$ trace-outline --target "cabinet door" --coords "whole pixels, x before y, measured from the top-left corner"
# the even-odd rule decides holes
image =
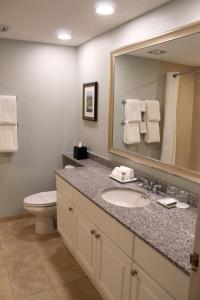
[[[76,210],[75,221],[76,225],[75,246],[75,254],[81,265],[86,272],[94,278],[95,274],[95,270],[96,266],[95,262],[96,258],[96,241],[94,237],[95,232],[95,228],[92,223],[91,223],[81,214],[77,211]]]
[[[132,273],[131,280],[131,300],[173,300],[174,298],[172,297],[161,287],[143,271],[135,264],[134,263],[132,268],[131,275]]]
[[[102,233],[99,233],[95,235],[97,242],[97,265],[96,280],[99,287],[107,300],[128,300],[130,296],[130,286],[131,266],[132,262],[116,245]]]
[[[64,242],[68,248],[73,249],[74,247],[75,226],[75,218],[74,209],[72,205],[70,203],[61,193],[57,192],[57,224],[58,230],[61,235],[63,238]]]

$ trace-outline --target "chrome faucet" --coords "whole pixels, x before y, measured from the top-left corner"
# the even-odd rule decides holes
[[[156,194],[157,193],[157,189],[161,189],[163,187],[161,185],[157,184],[156,183],[153,187],[152,191],[154,191],[152,192]]]
[[[148,185],[148,180],[144,179],[146,178],[141,177],[141,181],[143,182],[139,183],[139,187],[149,186]]]

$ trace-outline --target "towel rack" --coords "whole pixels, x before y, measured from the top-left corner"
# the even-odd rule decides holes
[[[127,101],[124,97],[123,100],[120,102],[125,105],[127,102]]]

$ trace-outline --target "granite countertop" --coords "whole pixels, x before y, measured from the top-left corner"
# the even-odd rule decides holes
[[[197,210],[193,207],[189,207],[188,209],[182,209],[176,208],[168,209],[156,203],[156,199],[161,197],[138,186],[138,182],[122,184],[110,178],[109,175],[112,169],[98,162],[91,159],[79,161],[77,162],[83,166],[79,166],[73,169],[63,169],[56,171],[56,174],[60,176],[93,202],[117,220],[136,235],[143,240],[160,253],[167,258],[178,267],[187,274],[190,274],[191,268],[189,261],[190,255],[193,251],[193,246],[195,230]],[[126,188],[135,189],[146,193],[150,199],[150,204],[141,208],[126,208],[113,205],[100,198],[103,191],[111,188]]]

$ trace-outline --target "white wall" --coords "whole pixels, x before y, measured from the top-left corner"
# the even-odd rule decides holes
[[[94,39],[79,47],[78,52],[78,92],[78,139],[83,141],[88,146],[91,151],[106,157],[108,157],[107,147],[108,115],[109,91],[109,56],[111,51],[119,47],[161,34],[200,19],[200,0],[174,0],[169,3],[118,28],[102,35]],[[82,106],[82,84],[91,81],[99,81],[98,122],[83,121],[81,116]],[[185,187],[196,192],[198,190],[198,186],[189,183],[176,177],[141,166],[136,166],[148,173],[159,178]],[[131,163],[121,159],[123,163],[129,164]],[[130,164],[134,166],[136,164]]]
[[[75,48],[32,43],[21,42],[8,40],[0,40],[0,94],[10,94],[19,96],[18,107],[18,118],[19,126],[18,130],[19,148],[19,152],[12,155],[6,155],[0,154],[0,217],[12,215],[22,212],[23,206],[22,199],[29,194],[55,188],[55,177],[54,170],[60,168],[62,160],[61,156],[63,152],[72,151],[72,146],[75,142],[76,138],[76,117],[77,113],[76,80],[76,52]]]

